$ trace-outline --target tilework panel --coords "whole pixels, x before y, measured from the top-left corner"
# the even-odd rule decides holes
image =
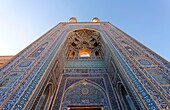
[[[1,83],[0,94],[1,98],[0,99],[0,104],[2,104],[3,100],[5,100],[9,93],[10,94],[11,93],[20,82],[20,81],[24,76],[26,73],[24,72],[11,72],[9,76],[8,74],[8,76],[1,80],[0,85]]]
[[[25,61],[20,64],[19,65],[18,67],[28,67],[31,63],[31,61]]]
[[[38,74],[34,75],[34,77],[27,87],[27,88],[24,92],[24,93],[21,98],[20,98],[15,106],[15,109],[22,109],[27,101],[29,97],[30,96],[34,89],[37,84],[37,81],[41,78],[43,74],[46,75],[42,78],[46,78],[44,77],[49,74],[49,71],[46,72],[46,74],[44,73],[47,68],[49,65],[51,60],[54,56],[56,52],[57,51],[59,46],[61,43],[61,41],[59,41],[64,39],[64,37],[60,37],[58,41],[59,42],[55,42],[52,47],[49,51],[50,54],[49,55],[47,51],[46,57],[44,57],[44,61],[42,60],[43,65],[41,66],[43,67],[39,68]],[[25,94],[29,95],[26,97]],[[38,89],[38,87],[36,91],[40,90]],[[30,94],[27,94],[27,92],[30,93]],[[66,33],[65,31],[64,36]],[[52,68],[51,65],[50,68]]]
[[[16,80],[17,78],[23,75],[23,72],[14,72],[12,73],[7,77],[1,81],[0,86],[1,87],[8,87],[12,86],[12,85]]]
[[[40,44],[44,44],[42,43],[47,41],[47,40],[52,38],[53,37],[56,39],[58,38],[55,36],[51,36],[50,34],[55,33],[57,33],[56,30],[51,30],[46,34],[44,35],[39,39],[33,43],[25,49],[20,54],[16,56],[15,57],[12,61],[3,68],[0,71],[1,74],[3,71],[3,75],[0,76],[0,79],[4,79],[4,78],[9,76],[12,72],[13,71],[24,71],[24,72],[23,76],[19,77],[20,78],[16,81],[21,82],[21,81],[23,82],[23,79],[26,74],[29,73],[30,70],[35,67],[35,62],[40,62],[37,60],[40,60],[40,57],[35,58],[34,62],[32,59],[31,61],[33,61],[29,66],[25,68],[26,67],[20,67],[16,66],[18,67],[15,66],[19,64],[23,61],[23,62],[25,61],[29,61],[27,58],[30,53],[32,53],[33,50],[37,48],[39,48]],[[2,97],[0,100],[0,106],[8,97],[9,95],[12,98],[10,95],[12,94],[10,93],[15,93],[14,88],[18,87],[17,86],[17,85],[22,84],[21,86],[24,86],[22,85],[27,84],[31,79],[35,73],[38,69],[36,68],[34,72],[32,74],[30,78],[27,79],[26,78],[24,83],[15,83],[9,90],[10,91],[5,92],[5,95],[4,93]],[[54,38],[53,40],[49,40],[49,44],[52,44],[50,43],[55,42]],[[21,88],[17,88],[20,89],[24,89],[23,87],[19,87]],[[52,28],[55,29],[56,29],[56,27]],[[43,63],[38,64],[40,65]],[[43,61],[44,60],[40,61],[43,62]],[[14,100],[12,99],[11,99],[12,101]],[[10,103],[13,104],[15,103]],[[27,81],[28,79],[29,81]]]
[[[29,56],[30,57],[38,57],[48,45],[50,43],[46,42],[39,47],[41,48],[39,48],[33,52],[34,53]]]
[[[43,83],[40,87],[39,85],[40,90],[38,91],[39,90],[35,91],[38,93],[34,93],[35,96],[33,97],[36,97],[31,99],[35,101],[30,101],[27,107],[25,108],[27,109],[31,109],[31,110],[36,108],[36,107],[43,92],[45,87],[46,87],[47,84],[50,78],[50,74],[46,79],[47,80],[43,81],[44,85]],[[37,94],[38,94],[38,95],[37,96]]]
[[[121,36],[116,32],[111,32],[117,37],[113,38],[111,37],[103,31],[101,31],[100,25],[88,24],[90,25],[69,25],[68,27],[69,29],[62,34],[60,38],[56,37],[60,33],[56,28],[64,29],[65,27],[64,25],[60,25],[57,27],[55,27],[38,40],[33,43],[29,46],[23,51],[19,54],[10,62],[0,70],[0,74],[4,73],[0,77],[0,105],[3,104],[4,100],[7,100],[3,107],[4,110],[13,108],[14,109],[19,110],[23,109],[28,100],[31,95],[30,101],[26,109],[28,109],[34,98],[37,96],[38,92],[43,85],[43,82],[50,73],[45,70],[52,68],[49,65],[53,58],[59,55],[60,57],[63,55],[56,53],[60,47],[63,41],[69,30],[80,28],[92,28],[98,30],[102,33],[104,39],[108,44],[113,54],[119,61],[121,65],[126,72],[124,77],[131,91],[142,108],[144,109],[143,103],[150,109],[165,109],[170,108],[169,103],[165,100],[169,99],[169,86],[165,84],[169,84],[170,66],[167,62],[163,60],[158,56],[142,45],[129,38],[139,49],[143,48],[144,53],[149,54],[144,57],[149,57],[152,62],[151,57],[155,59],[155,62],[159,62],[160,65],[156,66],[162,70],[159,72],[156,70],[152,70],[146,71],[141,65],[147,66],[152,64],[149,60],[141,59],[137,61],[133,60],[127,56],[128,53],[137,58],[140,55],[135,48],[127,48],[127,54],[125,54],[124,55],[125,51],[116,40],[121,40],[125,37],[128,38],[127,35]],[[65,66],[64,75],[62,79],[58,93],[56,97],[55,104],[53,108],[58,110],[60,106],[59,106],[62,100],[62,94],[64,93],[65,89],[64,89],[66,82],[67,77],[96,77],[102,76],[106,82],[102,82],[101,80],[92,79],[88,79],[91,81],[96,83],[105,89],[108,93],[107,99],[109,97],[112,108],[118,109],[115,96],[108,78],[105,74],[99,74],[107,71],[99,68],[105,68],[106,66],[104,62],[99,60],[97,61],[89,60],[91,61],[81,60],[79,61],[68,61]],[[92,89],[100,92],[101,90],[95,86],[90,85],[89,88],[80,89],[81,95],[85,95],[89,93],[90,88],[94,88]],[[72,84],[78,81],[69,82],[69,83],[66,87],[68,87]],[[82,75],[75,73],[81,73],[86,73]],[[111,30],[118,30],[116,27]],[[36,60],[29,60],[30,57]],[[140,100],[137,93],[141,96]],[[85,69],[83,68],[94,68],[92,69]],[[99,96],[103,97],[102,94],[99,94]],[[17,87],[17,91],[13,89]],[[65,64],[60,64],[61,67]],[[37,90],[34,90],[37,85]],[[126,46],[127,42],[123,45]],[[137,64],[136,61],[141,64]],[[159,80],[160,77],[163,80]],[[73,90],[72,93],[76,93]],[[78,67],[80,69],[75,69]],[[157,73],[158,75],[153,75]],[[132,84],[128,82],[129,80]],[[136,91],[133,89],[136,88]],[[162,87],[159,85],[163,85]],[[143,102],[142,104],[141,99]]]
[[[148,70],[148,71],[150,74],[159,84],[170,85],[170,77],[169,77],[160,70]]]
[[[75,68],[73,67],[78,68],[103,68],[107,66],[105,65],[104,61],[100,60],[70,60],[65,63],[65,68]]]
[[[165,67],[170,70],[170,64],[168,63],[169,62],[161,58],[155,53],[142,44],[138,42],[128,35],[116,27],[111,24],[107,24],[107,27],[113,29],[111,30],[117,31],[115,32],[126,38],[129,40],[131,40],[132,43],[135,44],[136,47],[137,45],[138,49],[142,49],[146,55],[146,52],[149,56],[147,57],[153,57],[154,59],[155,60],[159,62],[159,63],[163,65],[163,67]]]
[[[131,55],[135,57],[139,56],[141,54],[139,52],[132,47],[128,46],[125,46],[125,48],[130,54]]]
[[[106,90],[106,89],[105,85],[103,79],[104,78],[94,78],[92,79],[88,79],[93,82],[94,82],[102,87],[104,87],[102,88]]]
[[[55,37],[53,36],[49,36],[53,33],[59,33],[55,31],[57,30],[56,29],[60,27],[60,24],[56,26],[46,33],[40,38],[34,42],[29,46],[24,49],[25,50],[20,53],[21,54],[16,55],[14,59],[12,60],[6,65],[2,68],[0,69],[0,73],[5,72],[5,74],[1,76],[0,75],[0,79],[4,77],[5,77],[5,75],[9,73],[9,71],[13,70],[13,68],[14,70],[13,65],[15,65],[21,60],[29,54],[36,48],[39,47],[39,43],[40,44],[51,37]],[[63,28],[62,26],[61,29]]]
[[[0,99],[2,100],[5,96],[8,92],[9,93],[14,89],[15,85],[17,85],[19,82],[19,78],[22,78],[24,74],[24,72],[12,72],[9,76],[0,81]]]
[[[102,89],[97,86],[85,81],[83,82],[81,82],[77,84],[69,89],[67,91],[64,95],[64,98],[62,104],[62,110],[67,110],[67,106],[71,106],[76,105],[76,106],[80,105],[83,106],[83,105],[85,106],[90,105],[88,106],[93,105],[94,107],[94,105],[98,106],[103,105],[104,109],[105,110],[110,110],[109,107],[109,105],[106,94],[105,93]]]
[[[103,78],[97,77],[98,78],[92,77],[94,78],[88,78],[88,80],[84,78],[78,77],[80,78],[67,78],[67,82],[65,88],[66,89],[72,85],[72,84],[76,83],[81,80],[94,82],[106,90],[104,83],[104,82]],[[94,74],[93,73],[93,75],[94,75]]]
[[[52,36],[57,40],[52,41],[55,43],[50,42],[52,43],[50,44],[52,48],[49,48],[48,46],[48,51],[45,52],[47,53],[43,55],[45,56],[41,56],[41,59],[34,69],[32,71],[30,74],[24,81],[14,94],[5,105],[3,108],[4,109],[12,108],[15,104],[16,103],[17,103],[15,109],[22,109],[24,106],[29,97],[37,84],[39,80],[43,74],[46,69],[46,68],[56,52],[58,48],[61,43],[60,40],[64,39],[64,37],[61,37],[59,40],[56,36]],[[19,100],[20,98],[20,102]],[[54,45],[51,45],[52,44]],[[26,88],[28,89],[25,89]]]
[[[19,69],[27,68],[34,62],[30,60],[25,60],[19,64],[16,68]]]
[[[149,66],[153,64],[149,61],[145,59],[139,59],[138,61],[141,65],[145,66]]]
[[[105,68],[65,68],[64,71],[64,73],[70,74],[68,73],[72,74],[76,74],[85,73],[90,73],[88,74],[93,73],[93,74],[96,73],[94,74],[101,73],[106,73],[107,72]]]
[[[163,71],[155,69],[151,69],[153,70],[147,70],[152,77],[154,79],[150,79],[154,82],[154,80],[159,84],[160,84],[165,91],[170,95],[170,76],[166,75]],[[169,100],[170,98],[170,96],[169,96],[165,94],[168,98]],[[154,84],[156,85],[155,82]]]
[[[152,108],[158,109],[155,103],[150,96],[146,91],[145,89],[138,80],[138,78],[136,78],[136,77],[124,61],[121,57],[117,51],[118,48],[119,50],[119,47],[118,46],[114,47],[116,45],[113,45],[113,40],[111,43],[110,41],[106,36],[105,38],[107,41],[110,47],[116,56],[123,67],[127,73],[127,74],[133,83],[135,87],[138,91],[138,93],[140,93],[142,97],[143,101],[145,101],[145,102],[149,109],[154,109]],[[127,60],[128,59],[124,60],[127,61]],[[142,102],[141,105],[142,107]],[[120,50],[119,52],[121,52]],[[139,99],[138,101],[140,101]]]
[[[105,87],[107,92],[108,90],[108,96],[106,96],[110,98],[108,99],[110,99],[112,108],[115,108],[113,109],[118,110],[118,106],[114,95],[113,90],[109,87],[111,87],[109,80],[106,74],[104,75],[98,74],[100,75],[92,74],[88,74],[84,75],[86,74],[81,75],[83,74],[79,74],[71,75],[72,74],[67,75],[65,74],[62,79],[61,83],[60,84],[62,85],[60,85],[58,93],[55,99],[56,99],[53,107],[53,110],[59,109],[60,108],[60,104],[61,102],[64,103],[67,103],[67,101],[65,102],[65,101],[63,102],[62,99],[61,100],[63,94],[61,93],[64,93],[65,89],[69,87],[73,87],[71,86],[73,85],[79,81],[81,82],[82,79],[87,79],[83,81],[85,81],[89,83],[93,83],[94,85],[94,82],[102,87],[104,86],[104,89]],[[105,81],[105,84],[101,79],[102,77]],[[65,84],[66,82],[66,86],[64,86]]]
[[[73,84],[83,79],[84,78],[69,78],[71,79],[67,79],[66,86],[65,85],[65,90],[69,88],[67,87],[69,87]]]
[[[153,96],[155,98],[153,99],[156,100],[154,101],[150,102],[153,104],[154,102],[155,104],[154,105],[152,105],[151,109],[154,109],[152,108],[157,106],[155,105],[156,104],[159,105],[159,107],[165,109],[163,108],[168,108],[170,107],[167,101],[166,100],[165,101],[163,97],[165,97],[168,99],[169,95],[167,98],[167,94],[163,91],[160,91],[165,95],[162,97],[161,95],[160,97],[159,92],[152,87],[154,85],[151,85],[149,81],[142,76],[142,75],[136,68],[133,64],[129,58],[127,58],[127,57],[120,48],[121,47],[117,45],[116,41],[112,40],[114,39],[112,38],[108,35],[111,39],[112,42],[111,42],[108,40],[109,45],[113,50],[116,56],[117,56],[119,55],[115,52],[118,50],[119,52],[126,62],[131,68],[136,75],[137,73],[138,72],[139,72],[139,74],[135,76],[137,76],[137,79],[142,80],[146,81],[144,82],[146,83],[142,82],[142,85],[140,85],[145,87],[142,89],[146,89],[145,93],[149,93],[148,95],[152,94],[151,95],[152,97],[150,97],[151,101],[152,99]],[[145,100],[147,104],[148,107],[148,102],[149,101]],[[118,59],[120,62],[121,60],[119,58],[119,56]],[[151,88],[151,91],[148,89]],[[141,65],[140,68],[141,69],[142,69]],[[133,77],[131,80],[134,79]],[[114,47],[112,46],[113,44],[114,46]],[[126,70],[127,66],[126,68],[124,67]],[[128,72],[129,71],[125,70],[126,71]],[[144,71],[146,70],[141,70]],[[156,103],[155,103],[155,102],[156,101]]]
[[[170,86],[162,86],[167,92],[168,93],[170,94]]]

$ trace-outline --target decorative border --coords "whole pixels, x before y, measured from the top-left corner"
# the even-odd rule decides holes
[[[126,57],[128,56],[124,56],[127,54],[123,53],[123,52],[120,48],[120,46],[117,46],[116,41],[114,41],[114,37],[110,37],[110,35],[108,35],[110,38],[112,42],[116,49],[118,49],[121,54],[126,62],[131,68],[135,74],[138,74],[137,77],[142,81],[142,85],[146,87],[144,88],[148,88],[145,90],[147,90],[152,97],[153,95],[155,102],[156,100],[156,105],[158,104],[160,108],[164,108],[167,109],[165,108],[170,107],[168,103],[170,103],[165,101],[168,101],[163,98],[161,97],[163,96],[159,95],[159,91],[158,93],[153,86],[154,85],[150,85],[150,82],[147,81],[145,77],[142,76],[142,74],[140,74],[141,70],[140,72],[139,70],[139,75],[138,72],[139,69],[134,69],[136,68],[131,61],[132,60],[128,60],[131,59]],[[165,92],[164,94],[165,98],[167,95]],[[138,67],[142,70],[143,73],[143,70],[140,66]],[[148,91],[149,90],[150,90],[149,88],[152,88],[152,91]],[[111,44],[112,45],[111,43],[109,44],[111,48],[112,48]],[[163,90],[162,92],[164,92]]]
[[[57,41],[53,41],[54,43],[52,47],[54,48],[51,49],[49,48],[48,52],[47,49],[45,50],[47,51],[46,54],[43,56],[41,56],[42,59],[40,61],[30,74],[24,81],[17,90],[14,94],[9,100],[10,101],[6,103],[4,107],[4,109],[7,108],[12,108],[12,107],[16,102],[17,99],[19,101],[17,102],[21,104],[19,104],[18,105],[19,109],[23,107],[24,107],[24,105],[28,99],[31,94],[31,93],[34,89],[34,88],[38,82],[40,78],[43,74],[46,69],[46,68],[53,57],[52,57],[54,54],[58,49],[61,43],[60,40],[64,38],[65,37],[60,37],[58,40],[58,37],[56,38],[56,36],[52,36],[55,37],[55,39],[57,39]],[[39,73],[39,69],[43,63],[45,68],[43,68]],[[48,54],[52,51],[53,50],[53,54]],[[29,93],[26,96],[23,94],[25,93]],[[19,97],[21,100],[20,102],[18,99]],[[26,92],[26,88],[25,90],[26,87],[28,91]],[[47,58],[48,58],[47,62],[46,60]],[[31,78],[35,78],[34,80]],[[50,56],[49,59],[48,56],[49,56]],[[12,100],[13,102],[13,103],[11,102]],[[46,61],[46,63],[44,62]],[[30,82],[31,80],[31,84]],[[28,85],[29,83],[29,87]],[[22,92],[22,96],[21,94]],[[23,98],[24,96],[24,100]],[[54,46],[55,45],[57,46]],[[35,75],[36,74],[38,75]],[[23,92],[24,90],[24,93]]]
[[[148,93],[146,91],[139,81],[138,82],[138,78],[136,78],[136,77],[128,66],[119,54],[115,48],[120,49],[118,48],[120,47],[117,46],[115,47],[115,44],[111,44],[115,42],[111,40],[113,42],[111,43],[108,37],[105,36],[108,36],[104,33],[106,32],[102,32],[106,41],[108,42],[109,46],[110,47],[112,51],[115,55],[126,72],[131,81],[136,89],[137,89],[138,93],[140,93],[141,96],[146,105],[147,105],[148,109],[158,109],[157,105],[155,103]],[[138,100],[141,105],[142,106],[144,105],[141,103],[139,99]],[[139,96],[135,93],[133,94],[137,97]],[[120,50],[118,51],[121,52]],[[126,60],[127,62],[127,59]]]

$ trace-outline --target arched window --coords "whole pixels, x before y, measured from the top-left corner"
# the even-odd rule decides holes
[[[134,110],[135,108],[132,101],[130,97],[127,93],[123,85],[122,86],[121,84],[120,89],[121,96],[125,105],[128,110]]]
[[[71,51],[69,56],[70,58],[74,58],[75,56],[75,52],[73,51]]]
[[[79,56],[82,57],[90,57],[90,50],[86,49],[81,49],[79,52]]]
[[[96,57],[99,57],[100,55],[98,51],[96,51],[95,54]]]
[[[52,93],[52,86],[50,83],[46,88],[42,95],[41,94],[41,98],[40,99],[37,107],[36,110],[44,110],[48,109],[48,108],[50,105],[50,101]]]

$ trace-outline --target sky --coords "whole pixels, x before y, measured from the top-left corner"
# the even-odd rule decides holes
[[[38,38],[60,22],[68,22],[70,17],[76,17],[78,21],[90,22],[93,17],[98,17],[102,21],[108,21],[122,30],[146,46],[170,62],[170,0],[26,0],[1,0],[0,3],[0,55],[15,55]]]

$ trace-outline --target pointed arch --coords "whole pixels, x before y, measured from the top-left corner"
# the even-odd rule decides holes
[[[82,105],[87,106],[101,106],[101,105],[105,108],[110,108],[110,103],[109,105],[108,98],[106,92],[103,88],[98,85],[97,85],[94,83],[85,79],[82,80],[77,82],[73,84],[65,90],[62,103],[62,109],[67,109],[68,106],[81,106],[79,105],[84,106]]]
[[[117,82],[119,83],[117,85],[120,98],[120,102],[122,103],[122,108],[130,110],[134,110],[137,108],[135,108],[133,103],[128,93],[127,92],[127,91],[124,86],[121,82]]]
[[[50,103],[52,98],[53,84],[52,83],[48,83],[44,91],[43,90],[43,94],[42,94],[38,104],[36,108],[36,110],[44,110],[49,109],[49,108],[51,104]]]
[[[66,57],[67,56],[69,56],[68,59],[92,59],[90,58],[98,59],[102,58],[101,55],[102,57],[101,50],[102,52],[101,45],[101,34],[100,32],[93,29],[85,28],[79,28],[71,30],[70,30],[67,35],[68,36],[66,42],[67,42],[67,46],[66,49],[67,49],[65,53],[67,53]]]

